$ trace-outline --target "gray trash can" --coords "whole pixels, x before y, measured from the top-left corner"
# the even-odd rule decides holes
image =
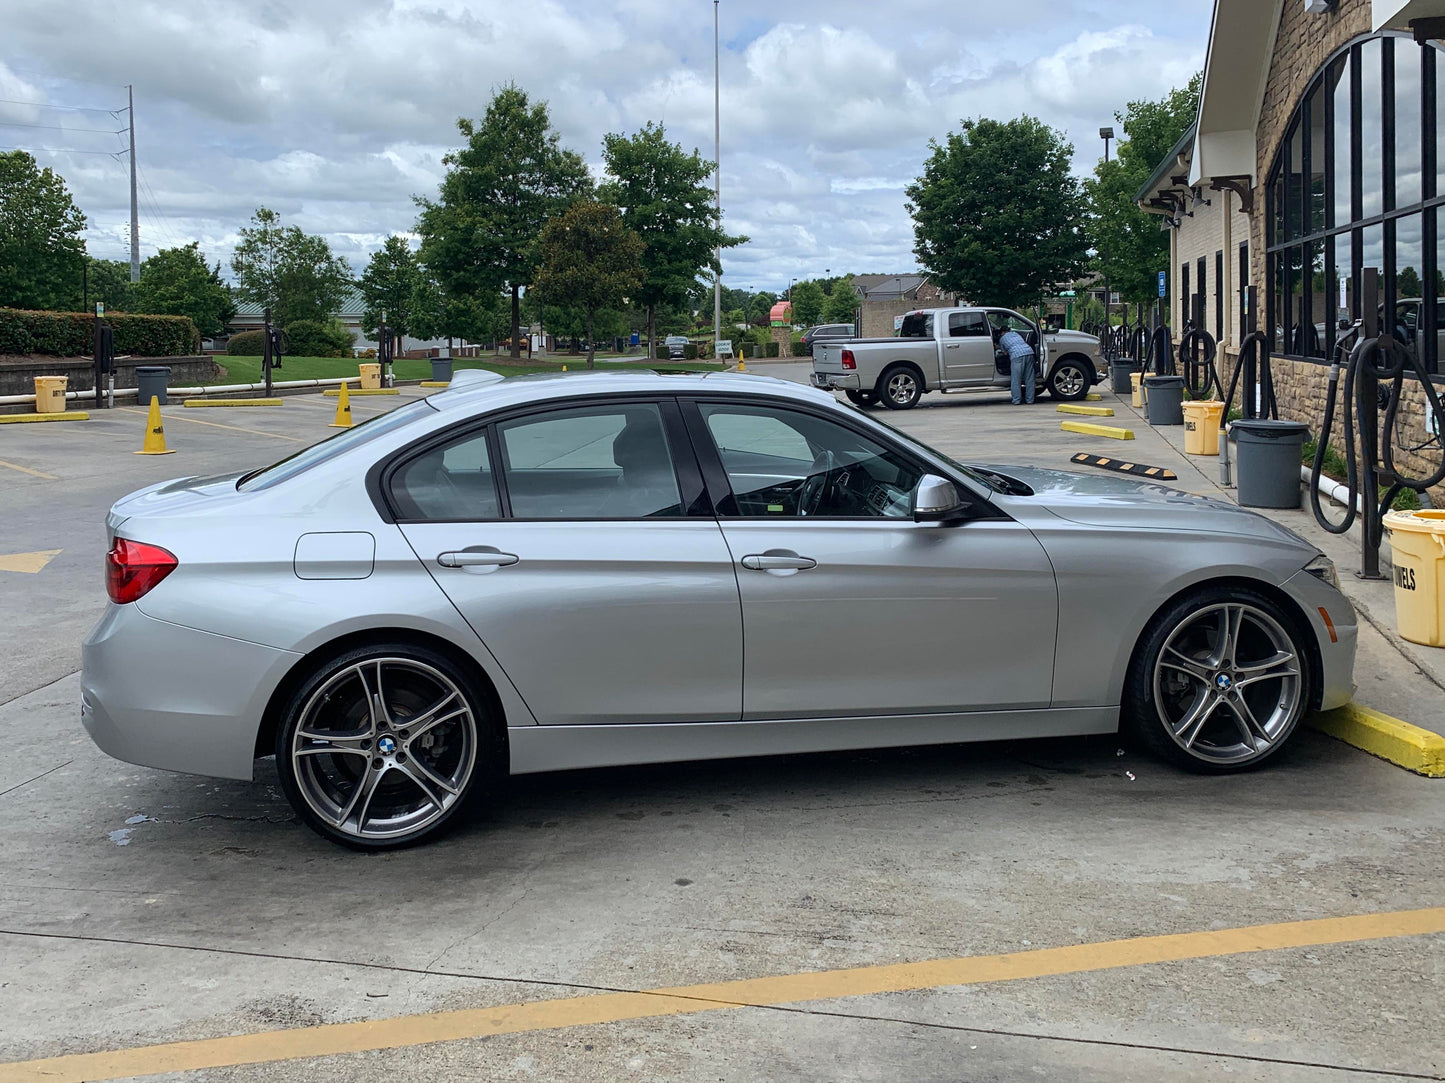
[[[1110,361],[1109,368],[1112,390],[1115,394],[1124,395],[1132,395],[1132,388],[1131,375],[1135,370],[1133,363],[1129,361]]]
[[[1147,418],[1150,425],[1160,426],[1183,425],[1183,412],[1182,407],[1184,387],[1184,378],[1179,376],[1146,376],[1142,382],[1147,391]]]
[[[453,374],[453,360],[450,355],[431,357],[431,381],[450,381]]]
[[[168,380],[172,370],[169,366],[137,366],[135,370],[137,379],[137,401],[140,406],[148,407],[152,398],[158,399],[160,405],[168,405],[167,394]]]
[[[1302,446],[1309,433],[1308,425],[1299,422],[1261,419],[1242,419],[1231,423],[1229,435],[1236,442],[1236,472],[1237,498],[1240,506],[1295,509],[1301,506],[1301,464]]]

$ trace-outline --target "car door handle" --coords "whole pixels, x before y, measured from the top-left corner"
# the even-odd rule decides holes
[[[478,546],[459,551],[449,551],[440,553],[436,558],[439,565],[450,568],[491,567],[503,567],[517,564],[520,558],[514,554],[501,552],[492,547],[482,547]]]
[[[793,553],[786,553],[768,552],[770,553],[747,555],[740,559],[744,568],[761,571],[795,571],[812,569],[817,566],[817,561],[811,558],[803,557]]]

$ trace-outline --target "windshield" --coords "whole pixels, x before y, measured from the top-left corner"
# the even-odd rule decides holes
[[[246,474],[237,483],[237,491],[248,491],[268,487],[295,476],[350,450],[394,431],[408,424],[419,415],[434,409],[423,399],[419,399],[389,412],[369,419],[278,462]]]

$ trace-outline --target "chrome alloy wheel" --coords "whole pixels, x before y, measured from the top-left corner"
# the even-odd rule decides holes
[[[437,669],[418,660],[398,657],[368,658],[333,674],[308,699],[289,745],[289,757],[300,794],[312,811],[342,834],[366,840],[383,840],[422,831],[445,815],[461,797],[475,769],[478,745],[477,721],[469,701],[457,684]]]
[[[909,403],[918,395],[917,382],[914,376],[906,371],[900,371],[892,375],[887,381],[886,392],[889,398],[896,403]]]
[[[1303,667],[1292,638],[1273,616],[1252,604],[1229,602],[1202,607],[1183,618],[1167,637],[1155,663],[1152,683],[1155,708],[1170,737],[1189,756],[1210,764],[1239,765],[1262,757],[1289,735],[1302,712],[1304,688]]]
[[[1086,391],[1085,384],[1085,374],[1078,368],[1071,364],[1063,364],[1053,372],[1053,391],[1062,398],[1073,398],[1079,396]]]

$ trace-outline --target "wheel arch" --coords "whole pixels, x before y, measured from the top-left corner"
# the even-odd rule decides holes
[[[1051,374],[1056,367],[1066,362],[1076,362],[1083,367],[1086,372],[1090,374],[1091,382],[1097,382],[1097,369],[1092,360],[1086,354],[1076,351],[1072,351],[1050,359],[1049,374]]]
[[[405,627],[378,627],[347,632],[315,647],[297,659],[273,690],[262,713],[254,747],[254,758],[262,758],[273,753],[277,733],[285,707],[298,688],[315,672],[317,666],[350,650],[371,645],[402,642],[428,648],[444,655],[470,676],[501,724],[498,729],[504,743],[502,753],[507,754],[506,734],[508,717],[495,681],[475,657],[446,638],[431,632]]]
[[[927,377],[922,367],[915,360],[905,359],[897,359],[884,363],[874,384],[874,390],[881,397],[882,393],[879,389],[888,373],[894,369],[901,367],[909,369],[918,377],[922,394],[934,390],[929,385]]]

